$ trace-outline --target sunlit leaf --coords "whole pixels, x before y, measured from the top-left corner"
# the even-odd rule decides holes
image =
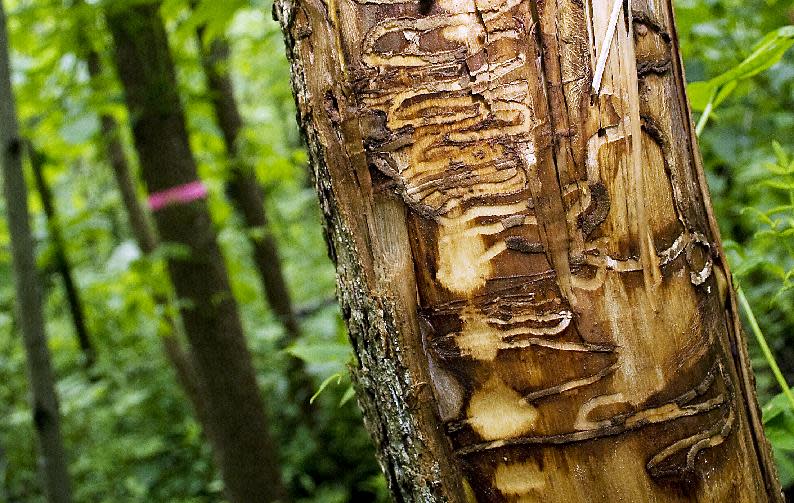
[[[687,91],[693,111],[704,111],[710,102],[715,106],[721,104],[735,89],[738,81],[752,77],[764,71],[777,63],[794,43],[794,24],[776,29],[765,36],[753,49],[750,55],[737,65],[724,73],[707,81],[692,82],[688,86]]]

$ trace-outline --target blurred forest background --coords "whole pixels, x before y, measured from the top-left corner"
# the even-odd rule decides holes
[[[6,0],[13,83],[22,135],[28,143],[27,173],[36,256],[44,297],[44,314],[61,408],[62,428],[76,502],[222,502],[223,484],[208,445],[168,355],[175,337],[167,320],[175,313],[164,261],[184,251],[170,245],[154,247],[129,211],[131,195],[145,202],[127,110],[115,68],[111,36],[102,15],[105,5],[132,1]],[[334,270],[326,252],[313,184],[296,121],[280,30],[270,16],[270,0],[166,0],[161,4],[193,152],[201,179],[209,189],[208,205],[229,274],[287,487],[303,502],[387,501],[385,486],[357,408],[346,368],[352,357],[334,297]],[[693,108],[702,128],[701,146],[719,222],[732,265],[758,323],[747,328],[766,425],[785,486],[794,484],[794,404],[780,390],[781,377],[794,381],[794,59],[786,51],[794,41],[794,1],[790,0],[677,0],[679,38],[692,88]],[[0,502],[29,503],[45,501],[37,471],[37,445],[30,408],[25,355],[15,314],[9,231],[6,221],[6,200],[0,203]],[[243,127],[233,140],[215,109],[228,71]],[[239,194],[252,184],[262,187],[267,222],[251,219]],[[119,158],[130,163],[132,184],[121,190],[117,178]],[[310,392],[295,391],[294,374],[308,375]],[[774,360],[757,340],[764,333]],[[289,294],[276,288],[282,275]],[[773,373],[775,359],[782,373]]]

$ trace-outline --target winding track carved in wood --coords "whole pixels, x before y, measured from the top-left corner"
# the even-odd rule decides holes
[[[691,170],[678,156],[651,103],[664,90],[670,72],[669,37],[650,13],[629,12],[614,29],[617,42],[591,45],[611,47],[597,95],[588,95],[596,54],[577,53],[560,63],[564,88],[568,106],[586,116],[579,128],[554,133],[570,140],[574,168],[557,174],[564,216],[553,222],[537,209],[550,188],[536,186],[542,157],[548,155],[552,126],[545,98],[529,88],[546,80],[535,31],[539,14],[522,0],[441,0],[427,8],[402,0],[359,0],[366,8],[400,7],[365,33],[355,90],[362,107],[360,121],[370,166],[389,177],[414,214],[415,261],[430,264],[434,286],[420,293],[427,351],[441,417],[458,455],[467,458],[504,452],[529,445],[564,445],[633,432],[649,426],[695,419],[686,434],[667,440],[648,456],[647,471],[656,478],[694,471],[699,452],[719,445],[729,436],[736,421],[731,380],[720,357],[706,357],[725,326],[712,306],[722,302],[713,273],[712,247],[705,231],[693,225],[681,179]],[[608,29],[606,19],[594,19],[585,2],[566,1],[570,23],[587,23],[586,31],[597,43]],[[558,261],[547,237],[561,226],[572,244]],[[675,384],[675,372],[701,376],[699,386],[686,390]],[[633,313],[615,312],[616,299],[629,297],[635,308]],[[672,313],[678,296],[703,309]],[[663,355],[650,341],[657,336],[670,338]],[[632,108],[632,92],[639,95],[640,109]]]

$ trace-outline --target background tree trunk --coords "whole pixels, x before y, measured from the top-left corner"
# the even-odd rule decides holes
[[[207,48],[203,42],[203,30],[198,31],[198,43],[202,64],[208,83],[209,92],[231,164],[229,188],[232,203],[243,218],[253,250],[254,262],[259,273],[264,294],[270,307],[285,329],[285,336],[281,342],[282,349],[297,341],[302,333],[284,275],[277,243],[271,231],[266,212],[264,193],[252,167],[246,164],[241,154],[239,144],[243,123],[234,94],[234,86],[228,70],[229,48],[227,41],[221,38],[213,39]],[[290,392],[308,420],[312,417],[309,401],[314,389],[312,382],[299,359],[290,356],[289,373]]]
[[[354,372],[359,398],[392,492],[398,501],[781,501],[781,493],[761,424],[747,352],[689,117],[670,1],[596,2],[571,0],[470,2],[382,0],[279,0],[274,10],[285,32],[300,120],[308,138],[332,256],[337,262],[340,299],[359,361]]]
[[[239,503],[254,501],[278,501],[283,494],[276,452],[269,436],[263,401],[259,391],[223,260],[205,200],[197,200],[188,203],[170,205],[156,212],[154,217],[163,242],[183,245],[190,256],[169,258],[169,267],[177,295],[183,305],[181,311],[201,389],[205,392],[208,409],[210,436],[230,500]],[[107,18],[115,44],[115,56],[118,72],[124,87],[143,176],[150,194],[197,181],[196,167],[190,148],[172,62],[157,3],[125,8],[109,8]]]
[[[107,159],[111,166],[125,207],[132,232],[143,254],[151,254],[158,245],[158,239],[147,212],[139,200],[136,182],[125,153],[118,125],[115,119],[110,114],[102,114],[100,118],[102,138]],[[89,50],[86,56],[86,60],[90,76],[95,80],[101,77],[102,69],[100,56],[94,50]]]
[[[38,438],[41,452],[41,471],[45,492],[50,503],[68,503],[72,499],[66,456],[61,435],[58,399],[56,394],[54,377],[45,333],[39,280],[35,265],[34,248],[29,221],[27,190],[22,165],[23,145],[18,132],[18,125],[12,89],[5,12],[0,1],[0,147],[2,151],[3,178],[13,265],[17,312],[27,358],[33,421]]]
[[[124,150],[117,121],[110,114],[102,114],[100,118],[101,126],[101,141],[104,147],[106,157],[112,168],[133,234],[142,253],[148,257],[159,247],[159,240],[148,213],[139,198],[135,179]],[[184,338],[181,327],[175,318],[166,312],[165,324],[168,332],[160,337],[164,352],[175,372],[177,380],[191,402],[198,419],[205,429],[205,433],[210,433],[206,401],[203,393],[200,389],[193,365],[181,342]],[[100,55],[90,49],[85,57],[91,78],[95,80],[101,77],[102,69]],[[158,296],[155,300],[159,305],[166,306],[169,300]]]
[[[0,497],[4,500],[8,500],[6,484],[8,469],[8,462],[6,456],[5,451],[2,445],[0,445]]]
[[[270,229],[266,212],[263,190],[252,168],[245,165],[239,150],[240,135],[243,123],[236,101],[231,77],[228,73],[229,46],[224,39],[214,39],[206,48],[202,42],[201,32],[198,37],[202,64],[208,83],[208,89],[231,163],[230,178],[229,182],[232,202],[242,217],[249,231],[258,231],[262,236],[251,237],[256,267],[260,274],[263,289],[269,304],[286,329],[290,338],[298,337],[300,330],[282,269],[277,245]]]
[[[46,159],[42,153],[37,151],[31,143],[27,141],[28,154],[36,185],[47,220],[49,238],[54,250],[55,265],[62,279],[66,297],[75,330],[75,334],[84,359],[85,366],[91,368],[96,360],[96,351],[89,334],[86,324],[83,306],[79,291],[73,278],[71,266],[67,256],[60,221],[54,203],[54,198],[43,173]]]

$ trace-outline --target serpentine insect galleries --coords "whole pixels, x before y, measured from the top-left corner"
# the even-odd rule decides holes
[[[356,377],[360,402],[379,450],[390,488],[398,501],[566,502],[581,501],[780,501],[780,490],[761,427],[747,355],[692,130],[669,0],[536,0],[280,0],[274,9],[285,31],[301,123],[308,137],[332,255],[338,265],[340,298],[357,355]]]

